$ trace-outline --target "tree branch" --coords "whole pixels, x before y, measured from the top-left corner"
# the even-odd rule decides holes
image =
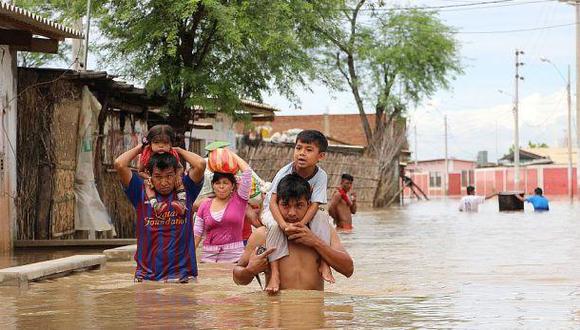
[[[209,30],[202,44],[194,54],[196,64],[194,65],[193,69],[196,70],[200,67],[209,51],[210,47],[212,43],[213,36],[214,36],[217,30],[217,20],[213,19],[211,23]]]
[[[336,55],[336,60],[337,58],[336,64],[338,69],[343,76],[344,77],[351,88],[352,90],[353,86],[352,83],[347,73],[343,70],[342,65],[340,61],[340,52],[337,52]]]

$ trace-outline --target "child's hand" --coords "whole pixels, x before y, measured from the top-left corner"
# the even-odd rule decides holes
[[[278,224],[282,231],[285,231],[288,226],[288,224],[284,222],[282,223],[280,223]]]

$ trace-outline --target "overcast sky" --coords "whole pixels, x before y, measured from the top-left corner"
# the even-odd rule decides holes
[[[441,91],[411,112],[409,121],[411,150],[416,151],[419,159],[441,158],[444,154],[443,113],[447,114],[449,125],[449,156],[463,159],[474,159],[478,150],[488,150],[490,161],[505,153],[513,142],[512,96],[514,88],[514,54],[516,47],[526,52],[522,59],[526,63],[521,72],[525,79],[520,85],[520,145],[525,144],[529,141],[546,143],[553,147],[562,144],[565,137],[566,121],[566,104],[565,83],[552,66],[540,61],[540,57],[549,58],[565,77],[568,64],[575,65],[575,46],[574,7],[553,0],[515,0],[510,2],[484,5],[477,7],[459,7],[440,10],[441,19],[459,31],[457,38],[461,44],[461,57],[466,73],[452,83],[452,90]],[[334,93],[319,85],[313,85],[314,93],[300,92],[301,108],[297,110],[285,99],[276,95],[266,96],[265,102],[279,107],[284,115],[321,114],[328,109],[331,114],[357,113],[354,102],[350,93]],[[490,0],[418,0],[414,1],[387,1],[392,4],[435,6],[460,5],[470,3],[489,2]],[[418,149],[415,148],[412,127],[417,126]],[[572,70],[572,92],[575,92],[575,69],[573,65]],[[500,94],[497,89],[504,90],[511,95]],[[573,107],[576,101],[573,93]],[[513,30],[526,30],[519,33]]]

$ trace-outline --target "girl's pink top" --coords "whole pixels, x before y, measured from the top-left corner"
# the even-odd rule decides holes
[[[151,148],[152,147],[148,145],[147,147],[143,149],[140,155],[139,162],[139,166],[146,167],[149,161],[151,156],[153,153]],[[171,148],[169,153],[175,157],[178,162],[180,161],[180,158],[178,153],[175,149]]]
[[[247,169],[242,174],[240,182],[237,190],[232,196],[226,205],[221,221],[214,219],[211,213],[210,209],[213,198],[208,199],[200,204],[194,226],[194,235],[200,237],[205,234],[204,246],[213,245],[223,245],[243,241],[242,234],[242,230],[244,222],[246,206],[247,206],[251,187],[252,177],[252,173],[251,169]]]

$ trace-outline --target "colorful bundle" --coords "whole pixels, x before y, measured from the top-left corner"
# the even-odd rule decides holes
[[[238,164],[232,154],[230,150],[226,148],[219,148],[214,150],[210,151],[208,158],[208,165],[209,169],[213,172],[228,173],[236,174],[239,169]]]

